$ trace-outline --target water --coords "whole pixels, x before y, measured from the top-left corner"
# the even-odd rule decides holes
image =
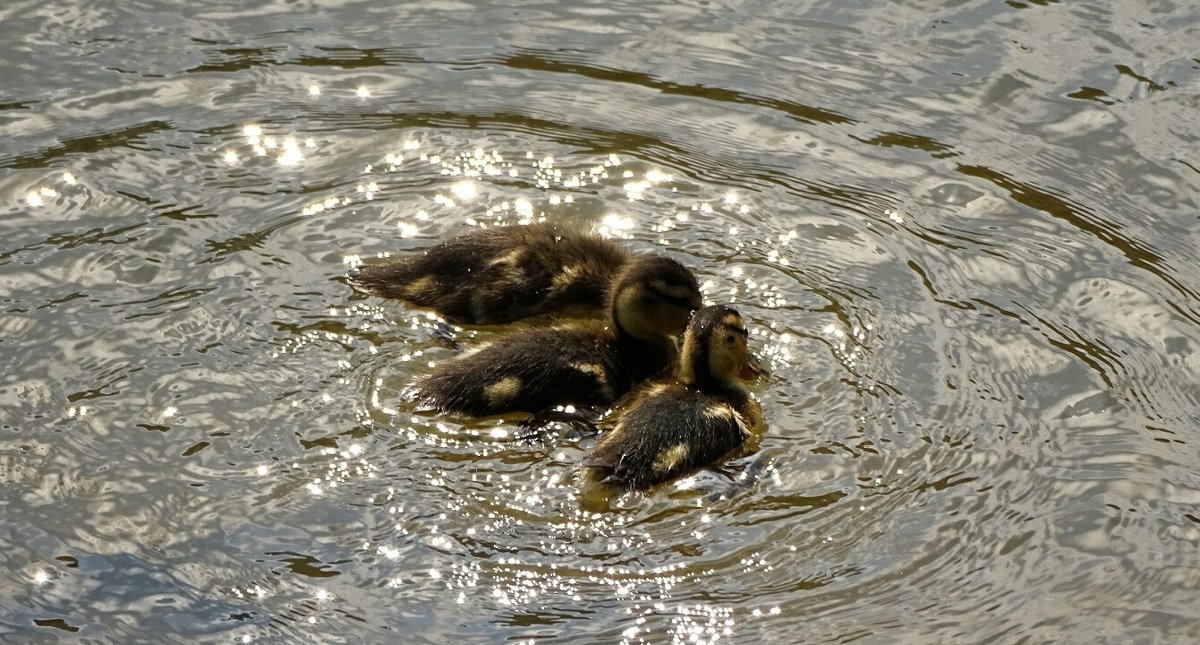
[[[1197,259],[1199,10],[1174,2],[645,3],[397,4],[363,2],[49,3],[15,0],[0,8],[5,83],[0,92],[0,348],[7,369],[0,381],[0,636],[8,643],[78,637],[97,642],[618,642],[1193,642],[1200,638],[1200,453],[1200,263]],[[581,508],[575,466],[594,437],[565,431],[539,442],[518,441],[516,424],[414,417],[397,402],[408,380],[449,355],[445,325],[418,310],[353,293],[342,278],[355,261],[411,252],[479,224],[544,214],[673,254],[696,270],[711,301],[734,304],[746,317],[771,376],[758,393],[769,425],[758,452],[596,515]],[[497,333],[482,327],[449,331],[464,345]]]

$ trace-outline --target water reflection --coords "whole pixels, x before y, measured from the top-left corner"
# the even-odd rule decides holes
[[[1041,3],[756,8],[693,5],[464,7],[298,6],[270,1],[239,8],[56,6],[52,12],[23,0],[0,9],[11,95],[0,102],[2,207],[0,347],[9,369],[0,386],[0,500],[10,534],[1,538],[0,635],[20,641],[72,634],[95,640],[320,640],[725,641],[864,642],[988,640],[1187,642],[1195,639],[1196,493],[1197,305],[1193,193],[1198,179],[1185,135],[1196,118],[1185,90],[1194,64],[1179,34],[1196,20],[1192,6],[1134,8]],[[409,255],[467,229],[555,218],[696,267],[708,300],[734,304],[749,320],[771,376],[758,391],[769,425],[759,451],[593,513],[582,498],[576,466],[596,436],[563,427],[531,443],[511,418],[468,421],[413,414],[401,397],[411,378],[497,330],[454,326],[426,313],[352,292],[342,279],[363,258]]]

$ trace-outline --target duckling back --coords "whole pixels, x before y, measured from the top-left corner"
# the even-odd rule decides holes
[[[454,238],[427,250],[421,255],[390,264],[361,267],[352,279],[357,286],[376,295],[403,300],[436,310],[454,321],[471,324],[504,323],[544,313],[577,310],[596,314],[604,309],[609,283],[629,258],[627,251],[612,242],[594,235],[567,230],[551,224],[537,223],[523,226],[509,226],[477,230]]]
[[[628,407],[615,427],[598,441],[583,462],[583,466],[590,469],[589,478],[602,484],[638,490],[643,490],[714,462],[740,447],[749,437],[757,418],[756,405],[752,400],[732,401],[727,397],[709,395],[679,383],[653,385]]]
[[[600,324],[580,323],[572,327],[531,329],[516,333],[451,360],[414,384],[417,402],[444,412],[452,412],[474,416],[485,416],[515,411],[538,412],[560,405],[595,406],[606,405],[629,389],[631,384],[623,374],[608,331]]]

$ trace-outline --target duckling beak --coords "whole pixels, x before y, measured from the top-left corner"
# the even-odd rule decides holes
[[[766,371],[762,366],[758,358],[751,353],[748,356],[739,373],[740,378],[745,381],[752,382],[764,375]]]

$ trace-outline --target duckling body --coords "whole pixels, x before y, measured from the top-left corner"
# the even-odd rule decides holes
[[[636,257],[619,273],[609,296],[609,321],[582,321],[566,325],[532,328],[520,331],[451,360],[414,384],[417,402],[442,411],[481,416],[517,411],[540,412],[558,405],[605,406],[629,391],[633,386],[666,370],[677,356],[673,337],[681,333],[692,310],[700,306],[701,298],[695,276],[675,260],[657,256]]]
[[[583,462],[589,478],[595,482],[638,490],[645,489],[716,461],[742,445],[762,422],[760,407],[747,390],[743,380],[753,364],[748,353],[746,329],[741,317],[735,310],[724,306],[709,306],[696,313],[686,331],[683,350],[675,375],[669,379],[648,383],[631,394],[614,428],[597,442]]]
[[[451,239],[427,250],[421,255],[390,264],[363,266],[352,277],[353,282],[365,291],[386,297],[399,299],[436,310],[453,321],[471,324],[504,323],[544,313],[578,310],[598,314],[603,312],[607,293],[613,279],[631,257],[626,250],[612,242],[594,235],[568,230],[546,222],[477,230]]]

